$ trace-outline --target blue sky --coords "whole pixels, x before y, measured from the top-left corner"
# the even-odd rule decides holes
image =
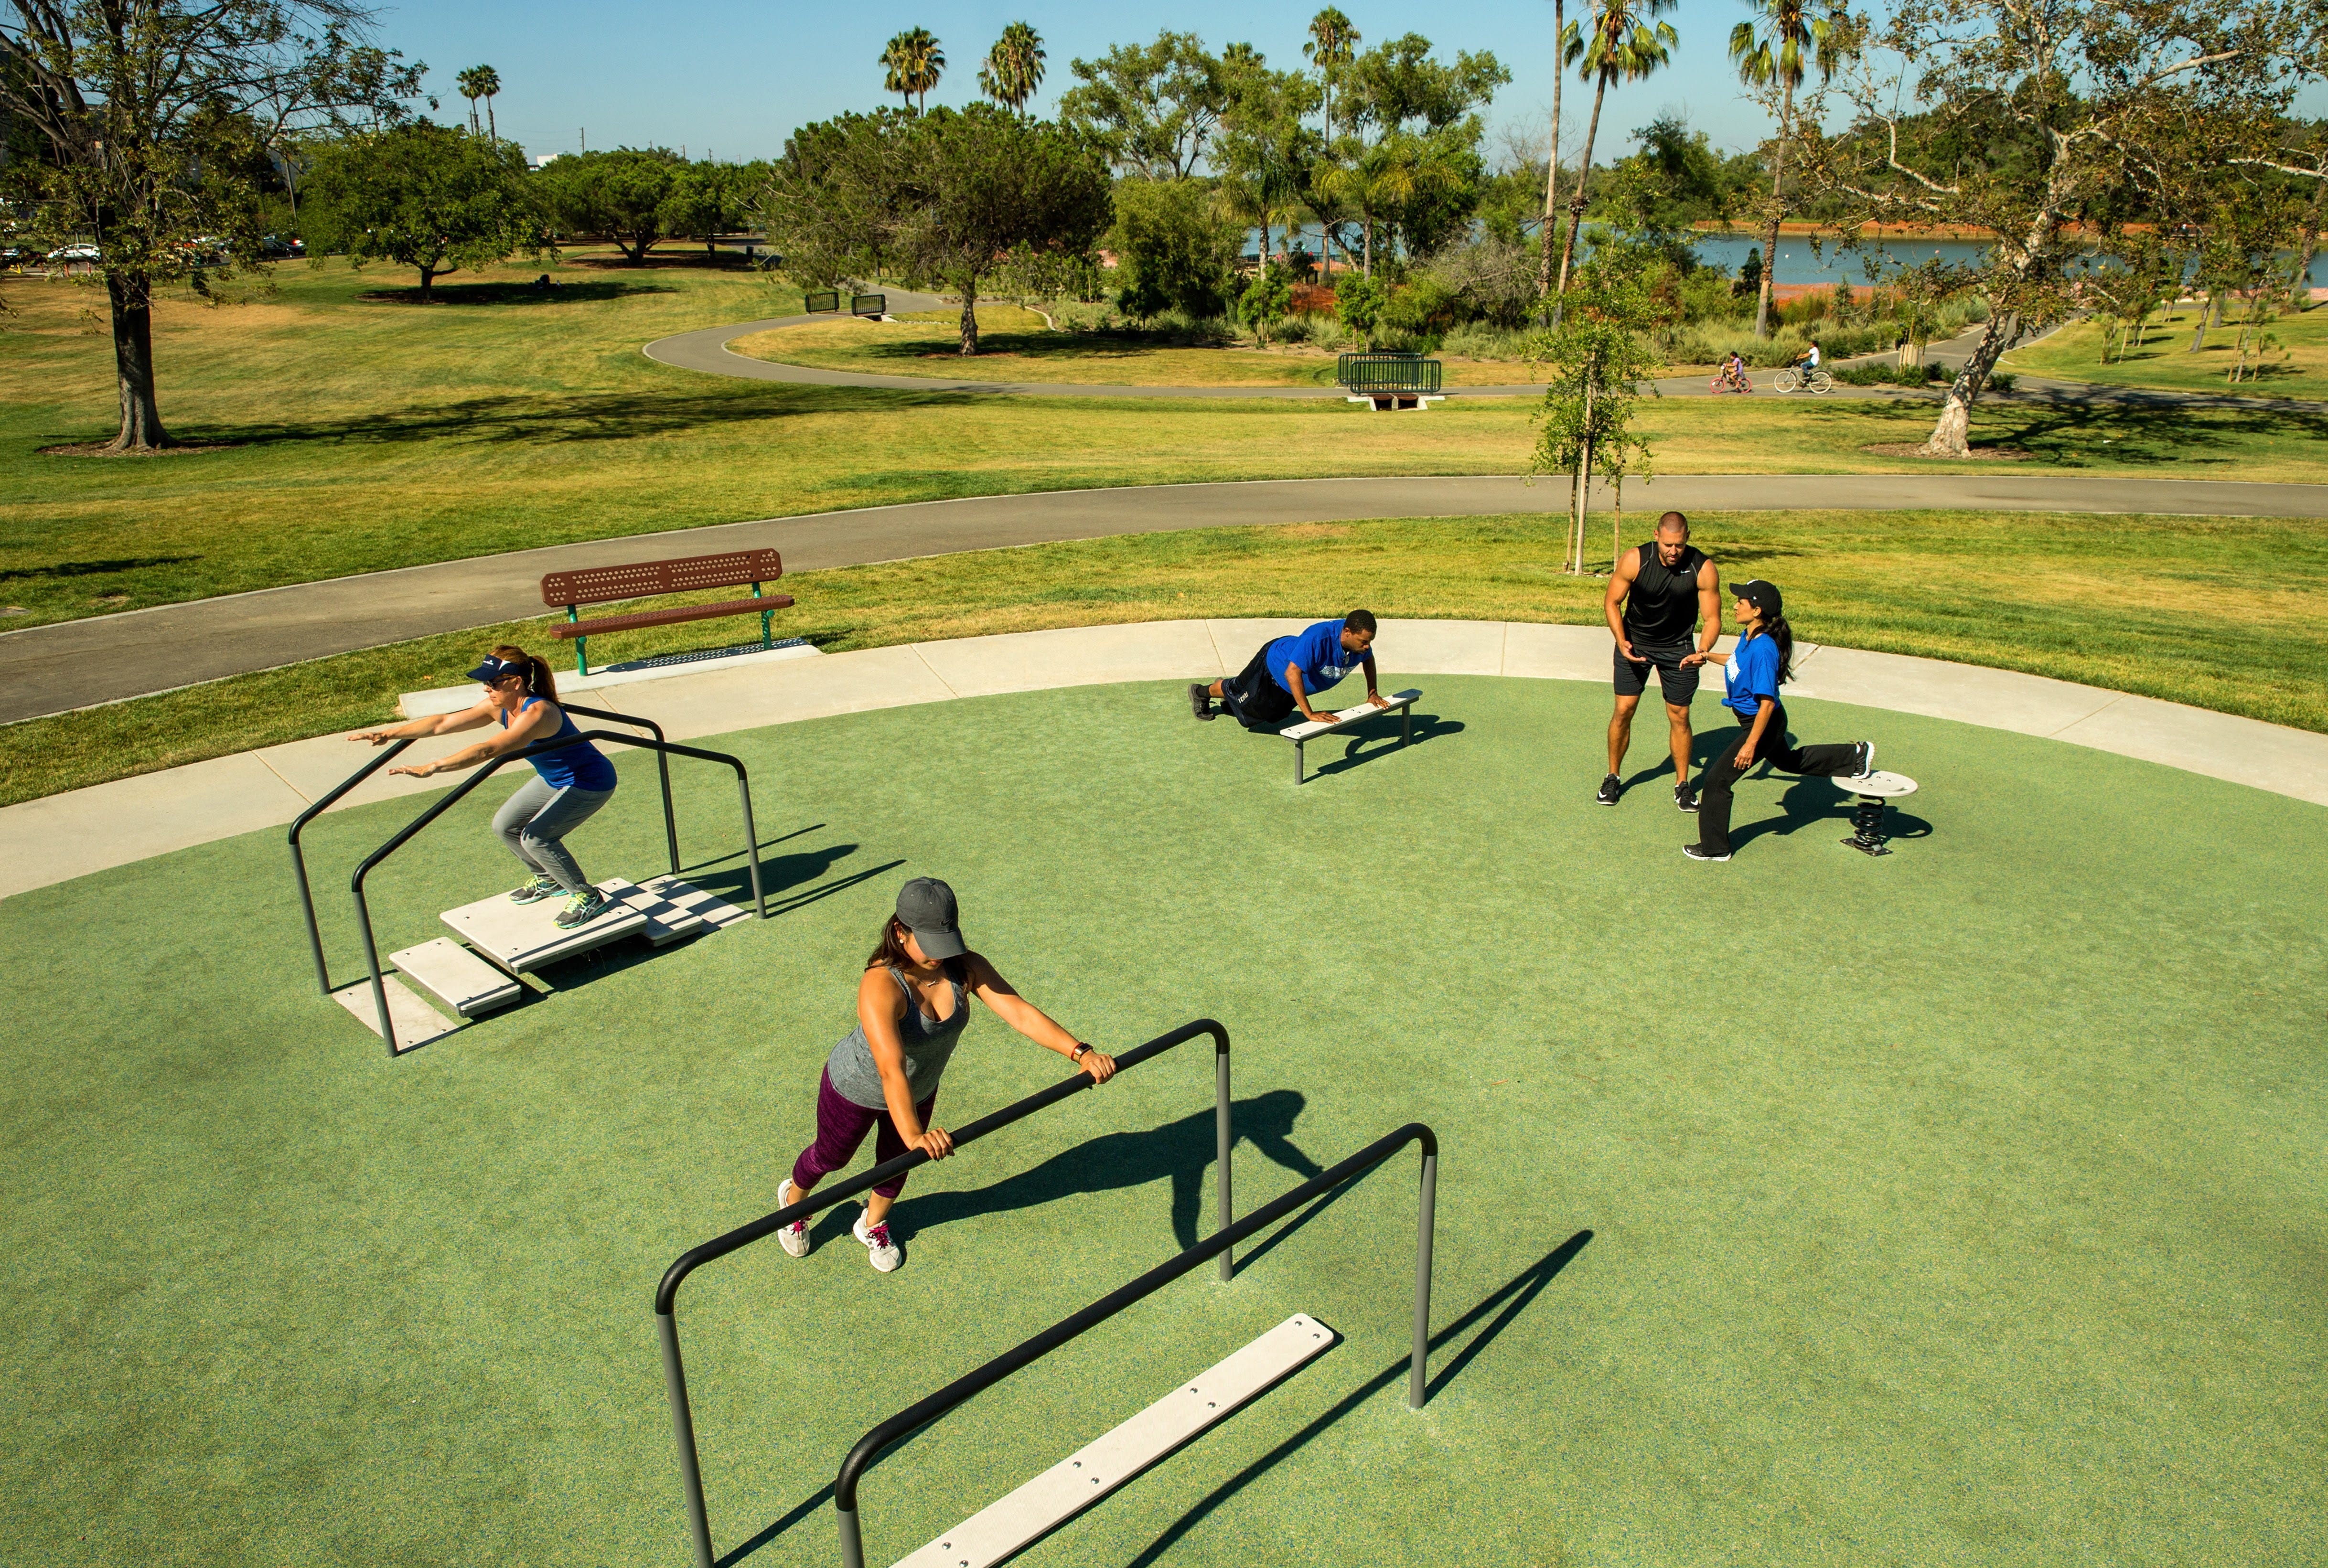
[[[1046,113],[1072,81],[1068,61],[1102,55],[1111,43],[1146,41],[1161,26],[1198,33],[1211,47],[1250,41],[1281,68],[1300,64],[1300,43],[1319,2],[1266,6],[1190,0],[1135,25],[1123,12],[1047,0],[990,5],[973,0],[831,6],[709,0],[652,7],[600,0],[406,1],[382,10],[379,41],[431,66],[428,85],[446,103],[440,119],[465,112],[453,79],[463,67],[491,62],[504,85],[495,106],[500,129],[535,154],[576,150],[586,128],[590,147],[659,144],[730,160],[777,155],[794,126],[882,101],[877,55],[892,33],[918,23],[940,36],[950,63],[935,100],[959,104],[976,97],[976,64],[1008,22],[1027,19],[1044,38],[1049,63],[1037,108]],[[1751,146],[1765,132],[1761,112],[1742,99],[1725,54],[1728,31],[1747,14],[1739,0],[1684,0],[1670,18],[1682,37],[1674,65],[1646,83],[1612,89],[1595,156],[1603,160],[1661,110],[1677,109],[1728,150]],[[1452,10],[1340,0],[1367,44],[1415,30],[1450,58],[1457,49],[1493,50],[1515,76],[1489,114],[1491,130],[1523,128],[1540,144],[1551,100],[1551,0],[1484,0]],[[1570,155],[1582,134],[1587,92],[1566,96]]]

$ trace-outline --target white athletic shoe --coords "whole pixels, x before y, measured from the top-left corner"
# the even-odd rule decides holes
[[[871,1265],[878,1272],[895,1272],[903,1263],[903,1253],[891,1238],[887,1222],[868,1227],[862,1211],[851,1229],[855,1238],[867,1246]]]
[[[805,1220],[799,1220],[778,1229],[778,1239],[784,1252],[795,1259],[806,1256],[810,1250],[810,1239]],[[807,1195],[799,1193],[787,1178],[780,1188],[780,1207],[786,1207],[803,1198]]]

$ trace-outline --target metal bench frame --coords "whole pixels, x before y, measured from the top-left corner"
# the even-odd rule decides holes
[[[837,290],[809,291],[803,297],[803,311],[808,314],[840,313],[840,296]]]
[[[763,593],[763,584],[783,577],[781,553],[773,549],[754,549],[549,573],[540,585],[544,605],[567,610],[568,624],[552,627],[553,638],[576,642],[577,675],[587,677],[587,644],[589,635],[751,613],[761,615],[763,650],[773,649],[772,612],[795,603],[789,595]],[[579,606],[750,584],[752,598],[584,619],[578,614]]]
[[[1348,392],[1347,401],[1366,404],[1380,412],[1405,408],[1426,408],[1432,400],[1444,400],[1441,361],[1413,354],[1394,353],[1345,353],[1338,356],[1336,382]]]
[[[1411,707],[1422,695],[1419,690],[1394,693],[1381,708],[1367,702],[1363,710],[1351,709],[1341,714],[1331,723],[1321,727],[1305,719],[1279,730],[1281,736],[1294,742],[1297,787],[1306,782],[1305,747],[1307,740],[1340,733],[1394,710],[1401,718],[1401,747],[1411,744]]]
[[[887,315],[886,293],[852,294],[850,312],[854,315],[878,319]]]

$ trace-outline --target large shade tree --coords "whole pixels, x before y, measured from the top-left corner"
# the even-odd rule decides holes
[[[330,127],[349,119],[381,124],[400,120],[423,70],[366,42],[371,13],[339,0],[0,0],[0,119],[10,122],[24,151],[0,167],[0,190],[23,208],[26,236],[39,244],[91,243],[108,300],[120,408],[115,450],[153,450],[169,442],[158,407],[150,318],[156,290],[181,280],[203,284],[221,268],[261,263],[265,224],[258,191],[274,177],[266,154],[301,128]]]
[[[1970,413],[1997,361],[2023,329],[2058,320],[2077,300],[2073,264],[2085,246],[2077,225],[2088,215],[2145,206],[2173,211],[2184,192],[2216,169],[2258,154],[2293,92],[2290,38],[2314,22],[2308,8],[2244,0],[1897,0],[1875,38],[1883,65],[1863,63],[1845,79],[1858,117],[1847,134],[1830,140],[1807,123],[1798,128],[1814,180],[1854,206],[1845,220],[1957,225],[1982,235],[1989,249],[1956,280],[1958,290],[1985,296],[1991,311],[1980,342],[1955,376],[1923,453],[1935,456],[1967,456]]]
[[[423,120],[377,133],[354,133],[322,146],[308,187],[326,216],[321,221],[329,239],[358,266],[379,260],[414,268],[425,299],[437,276],[464,268],[479,269],[514,253],[540,255],[547,240],[521,147],[458,127],[440,126]]]
[[[961,297],[961,353],[978,352],[977,297],[980,285],[1016,254],[1087,255],[1112,221],[1109,179],[1102,156],[1085,137],[1050,123],[1032,121],[988,103],[918,114],[849,115],[796,131],[772,173],[765,206],[769,239],[799,279],[821,285],[898,266],[909,278],[937,280]]]
[[[1777,95],[1777,135],[1773,145],[1755,326],[1757,337],[1769,337],[1780,225],[1786,211],[1784,186],[1787,156],[1795,129],[1798,91],[1813,64],[1826,80],[1858,52],[1863,28],[1839,0],[1745,0],[1753,16],[1734,25],[1729,42],[1729,54],[1748,87]]]
[[[1148,45],[1115,45],[1099,61],[1073,60],[1069,68],[1078,83],[1060,98],[1060,121],[1089,135],[1119,169],[1150,180],[1180,179],[1196,173],[1228,102],[1223,62],[1208,52],[1197,34],[1164,32]]]

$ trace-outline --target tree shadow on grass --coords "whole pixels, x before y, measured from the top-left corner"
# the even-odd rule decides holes
[[[42,567],[0,569],[0,581],[7,581],[104,575],[163,566],[188,563],[201,559],[200,556],[180,555],[148,558],[128,558],[88,561],[67,561]]]
[[[2242,408],[2227,399],[2195,408],[2164,392],[2152,400],[2130,396],[2106,399],[2059,393],[2035,394],[2009,402],[1976,405],[1976,418],[1986,427],[1976,433],[1978,439],[1999,439],[2057,467],[2092,467],[2097,458],[2107,457],[2111,466],[2151,469],[2193,464],[2211,465],[2239,462],[2239,436],[2328,441],[2328,406],[2316,410]],[[2015,427],[1999,432],[2000,423]]]
[[[425,293],[417,286],[369,291],[356,296],[360,303],[374,305],[546,305],[606,301],[631,296],[675,293],[680,291],[672,285],[630,280],[596,279],[559,282],[547,290],[529,282],[436,283]]]

